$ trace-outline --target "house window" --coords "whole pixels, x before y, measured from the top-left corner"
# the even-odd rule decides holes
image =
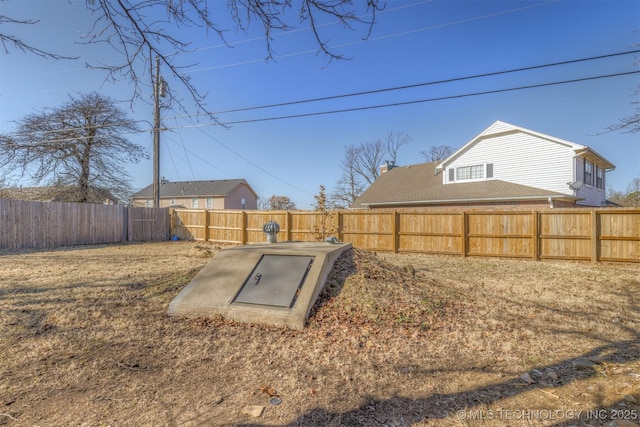
[[[604,189],[604,171],[601,167],[597,166],[596,167],[596,187],[599,189]]]
[[[246,209],[246,200],[245,198],[241,198],[241,209]]]
[[[198,208],[198,198],[192,198],[192,202],[191,204],[192,206],[190,207],[194,208]]]
[[[471,166],[460,167],[456,168],[456,180],[463,180],[480,179],[484,178],[484,165],[475,165]]]
[[[212,209],[213,207],[213,198],[211,197],[207,197],[206,201],[206,205],[207,209]]]
[[[171,198],[171,205],[176,205],[176,200],[175,198]]]
[[[145,203],[146,207],[153,207],[153,200],[150,199],[146,199]]]
[[[587,185],[593,185],[593,163],[585,159],[584,164],[584,183]]]

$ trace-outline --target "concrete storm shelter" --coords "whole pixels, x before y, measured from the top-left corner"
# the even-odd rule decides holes
[[[213,258],[202,269],[169,305],[169,314],[174,316],[195,317],[211,317],[217,315],[236,321],[265,324],[291,328],[300,330],[304,328],[310,310],[318,296],[335,261],[344,250],[351,247],[351,243],[303,242],[281,242],[279,243],[251,244],[222,250]]]

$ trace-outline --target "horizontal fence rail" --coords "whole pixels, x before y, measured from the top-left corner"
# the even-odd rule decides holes
[[[24,201],[0,199],[0,249],[50,248],[58,246],[123,242],[169,240],[170,235],[170,209],[141,208],[128,206],[73,203]]]
[[[333,236],[358,248],[381,252],[443,254],[466,256],[507,257],[513,258],[640,262],[640,208],[586,208],[582,209],[556,209],[527,211],[517,210],[486,210],[362,211],[253,211],[173,209],[171,233],[178,238],[220,243],[243,244],[265,242],[265,236],[261,229],[266,222],[275,221],[280,225],[278,241],[318,241]]]

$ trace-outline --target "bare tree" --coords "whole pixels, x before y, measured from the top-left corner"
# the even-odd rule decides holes
[[[206,112],[205,103],[206,94],[199,91],[192,83],[185,71],[193,64],[179,64],[179,54],[191,51],[191,34],[179,31],[186,27],[200,27],[206,34],[213,33],[223,40],[226,29],[215,23],[207,0],[86,0],[86,5],[95,17],[92,29],[86,38],[84,43],[105,43],[113,47],[125,60],[119,65],[93,64],[92,67],[107,70],[107,79],[114,81],[124,77],[135,85],[132,99],[142,98],[141,82],[146,80],[147,73],[152,74],[156,57],[186,89],[199,109]],[[295,16],[300,24],[309,24],[319,48],[329,59],[341,59],[341,55],[332,50],[328,43],[328,39],[322,32],[321,21],[327,17],[335,19],[345,27],[352,30],[356,24],[367,24],[368,36],[376,18],[376,12],[382,9],[378,0],[360,0],[356,3],[365,5],[370,14],[365,19],[358,15],[354,0],[301,0],[295,3],[291,0],[227,0],[230,14],[238,28],[247,30],[250,23],[261,25],[266,36],[267,59],[273,59],[272,43],[274,30],[286,31],[294,28]],[[5,47],[7,42],[22,50],[53,58],[63,57],[42,51],[12,36],[0,34],[0,39]],[[21,21],[0,15],[0,24],[7,22],[29,24],[34,24],[38,21]],[[159,20],[158,16],[167,16]]]
[[[362,179],[357,174],[355,170],[355,164],[358,151],[354,149],[347,147],[345,155],[341,161],[342,171],[342,176],[337,182],[333,192],[329,198],[329,203],[332,208],[348,208],[362,193],[366,189]]]
[[[345,161],[347,157],[353,160],[353,166],[355,174],[366,181],[370,186],[380,175],[380,167],[385,161],[395,166],[399,150],[402,146],[411,142],[411,138],[406,134],[402,132],[393,133],[391,131],[384,140],[378,139],[374,141],[363,143],[358,146],[348,146]],[[348,152],[352,150],[356,151],[353,154]]]
[[[318,194],[314,196],[316,202],[314,205],[315,210],[319,212],[320,216],[315,218],[316,220],[313,226],[313,230],[316,240],[320,241],[324,240],[332,234],[338,234],[342,229],[334,222],[334,213],[330,211],[330,209],[325,191],[325,186],[320,185]]]
[[[610,189],[609,194],[608,200],[609,200],[621,206],[630,207],[640,207],[640,177],[636,177],[628,184],[626,188],[626,192],[618,191]]]
[[[441,161],[445,159],[451,155],[455,151],[454,148],[446,145],[439,145],[437,146],[431,146],[428,151],[421,151],[420,153],[427,162],[432,162]]]
[[[403,146],[412,142],[412,138],[407,134],[403,132],[389,132],[387,135],[385,140],[386,150],[389,157],[387,160],[391,163],[395,164],[397,159],[399,149]]]
[[[613,125],[608,126],[607,131],[610,132],[619,131],[623,133],[640,133],[640,102],[638,99],[640,96],[640,84],[633,91],[633,95],[636,100],[630,103],[635,106],[635,111],[633,114],[620,119],[618,123]]]
[[[0,42],[1,43],[6,55],[10,52],[10,46],[21,51],[52,59],[76,59],[76,58],[65,56],[42,50],[30,44],[11,34],[0,32]],[[0,15],[0,27],[13,24],[26,25],[33,25],[38,23],[40,21],[34,20],[18,20],[6,16]]]
[[[294,202],[290,200],[290,198],[286,196],[280,196],[272,195],[266,202],[263,206],[265,208],[262,210],[296,210],[297,208]]]
[[[121,110],[117,108],[113,100],[94,92],[77,98],[71,97],[69,101],[60,107],[29,115],[16,122],[18,126],[17,131],[7,135],[0,135],[0,167],[12,168],[20,172],[23,176],[30,175],[34,183],[44,183],[50,186],[75,188],[76,202],[87,202],[95,189],[107,189],[118,198],[126,198],[130,192],[129,177],[125,170],[125,164],[131,162],[136,163],[147,156],[144,148],[127,140],[123,135],[138,132],[137,125]]]
[[[385,162],[395,166],[400,148],[412,141],[411,137],[403,132],[389,132],[386,138],[345,147],[345,153],[341,161],[343,174],[330,198],[337,206],[351,205],[367,186],[372,184],[380,175],[380,166]]]

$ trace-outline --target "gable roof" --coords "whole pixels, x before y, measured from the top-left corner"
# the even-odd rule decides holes
[[[612,170],[616,167],[605,158],[589,147],[538,132],[498,120],[491,125],[452,154],[437,166],[438,171],[444,170],[446,166],[465,152],[472,146],[484,139],[490,136],[519,132],[527,134],[559,144],[569,147],[574,150],[577,156],[584,157],[601,165],[607,170]]]
[[[356,208],[406,206],[415,206],[441,204],[451,204],[475,202],[504,202],[515,201],[559,199],[575,201],[579,198],[560,193],[499,180],[490,180],[474,182],[443,184],[442,175],[437,169],[438,162],[430,162],[401,167],[396,167],[382,174],[353,204],[350,208]]]
[[[181,181],[175,182],[163,181],[160,186],[160,198],[178,197],[227,196],[239,185],[246,185],[253,194],[257,196],[255,192],[244,179],[230,179],[228,180],[188,181]],[[132,198],[153,198],[153,185],[150,185],[133,194]]]

